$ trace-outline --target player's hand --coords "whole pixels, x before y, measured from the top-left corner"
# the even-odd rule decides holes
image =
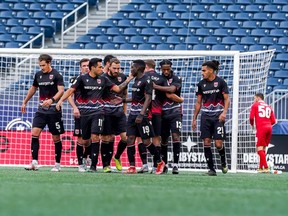
[[[140,114],[136,117],[135,122],[135,123],[140,124],[142,121],[144,116],[141,114]]]
[[[157,89],[158,85],[154,83],[156,82],[153,82],[153,83],[153,88],[156,89]]]
[[[49,106],[54,102],[50,99],[46,99],[48,100],[44,100],[42,104],[42,107],[47,108],[51,107]]]
[[[110,103],[114,105],[117,105],[122,103],[123,101],[124,100],[120,97],[116,96],[114,98],[110,100]]]
[[[219,117],[219,122],[225,122],[226,118],[226,114],[225,114],[222,112]]]
[[[26,104],[24,102],[21,107],[21,111],[23,114],[27,113],[26,106]]]
[[[77,107],[73,109],[73,113],[75,118],[80,118],[80,112],[78,108]]]
[[[197,121],[196,120],[192,120],[192,130],[195,131],[196,131],[197,125]]]
[[[56,108],[59,112],[61,109],[61,107],[62,103],[63,102],[59,101],[58,102],[56,105]]]

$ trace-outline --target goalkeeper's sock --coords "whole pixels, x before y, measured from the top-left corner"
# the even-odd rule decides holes
[[[211,149],[211,147],[209,146],[205,147],[207,146],[204,146],[204,152],[207,164],[209,169],[214,171],[215,170],[214,168],[213,157]]]
[[[266,170],[268,167],[266,159],[266,155],[264,150],[259,150],[258,153],[260,160],[259,168],[262,169],[264,167]]]
[[[31,146],[32,158],[33,160],[37,160],[38,161],[39,144],[39,137],[32,136],[31,142]]]

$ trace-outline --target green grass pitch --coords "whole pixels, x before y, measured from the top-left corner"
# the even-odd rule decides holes
[[[221,173],[216,176],[205,176],[199,172],[182,172],[178,175],[169,174],[165,175],[140,174],[128,175],[117,173],[104,174],[101,169],[96,173],[78,173],[76,168],[62,168],[61,173],[52,173],[48,167],[43,167],[38,171],[26,171],[22,168],[0,167],[0,216],[7,216],[82,216],[116,216],[120,215],[127,216],[180,216],[184,215],[203,216],[221,216],[225,215],[234,216],[265,216],[288,215],[288,174],[277,175],[269,174],[247,174],[239,173],[235,174],[229,173],[225,175]]]

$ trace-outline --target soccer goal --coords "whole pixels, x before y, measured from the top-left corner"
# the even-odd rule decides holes
[[[0,164],[5,166],[10,165],[22,165],[29,164],[31,160],[30,145],[30,135],[33,116],[37,107],[38,95],[34,96],[27,105],[28,112],[25,116],[19,111],[23,100],[32,83],[35,72],[39,70],[38,61],[39,55],[45,53],[50,54],[53,58],[52,66],[62,73],[65,83],[65,89],[69,88],[69,79],[79,74],[79,59],[97,57],[104,58],[105,55],[112,54],[120,59],[122,72],[129,75],[131,61],[137,59],[154,59],[159,73],[159,62],[164,59],[171,59],[174,73],[182,78],[182,95],[185,99],[183,106],[182,143],[179,167],[186,170],[207,170],[203,149],[202,141],[199,137],[199,116],[197,132],[192,132],[191,123],[195,100],[195,86],[202,79],[201,72],[201,66],[204,61],[216,59],[220,62],[219,76],[225,79],[229,87],[231,103],[226,124],[227,132],[227,137],[225,144],[229,169],[233,172],[254,170],[258,167],[248,159],[250,153],[255,153],[255,135],[250,126],[248,120],[250,106],[253,102],[253,97],[256,92],[265,93],[269,66],[275,50],[239,53],[238,51],[160,51],[120,50],[68,50],[46,49],[1,49],[0,54],[1,75],[0,92],[1,99],[0,110],[0,138]],[[63,145],[63,151],[61,163],[64,166],[77,166],[76,149],[76,138],[72,136],[74,122],[71,108],[66,101],[63,106],[63,119],[66,132],[62,135]],[[39,165],[54,165],[54,146],[49,132],[45,129],[40,138]],[[213,146],[213,152],[215,156],[215,165],[220,169],[220,161],[217,151]],[[128,161],[126,153],[122,156],[123,166],[128,166]],[[171,147],[168,154],[169,166],[173,163]],[[136,154],[137,161],[136,165],[140,168],[141,164],[138,154]],[[98,165],[101,165],[101,159]]]

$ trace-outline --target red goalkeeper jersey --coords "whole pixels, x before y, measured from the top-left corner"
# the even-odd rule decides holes
[[[258,101],[260,102],[256,102],[251,106],[250,117],[250,123],[253,127],[254,125],[254,120],[255,118],[257,132],[259,129],[260,128],[270,127],[277,122],[275,118],[274,113],[271,107],[263,101]]]

